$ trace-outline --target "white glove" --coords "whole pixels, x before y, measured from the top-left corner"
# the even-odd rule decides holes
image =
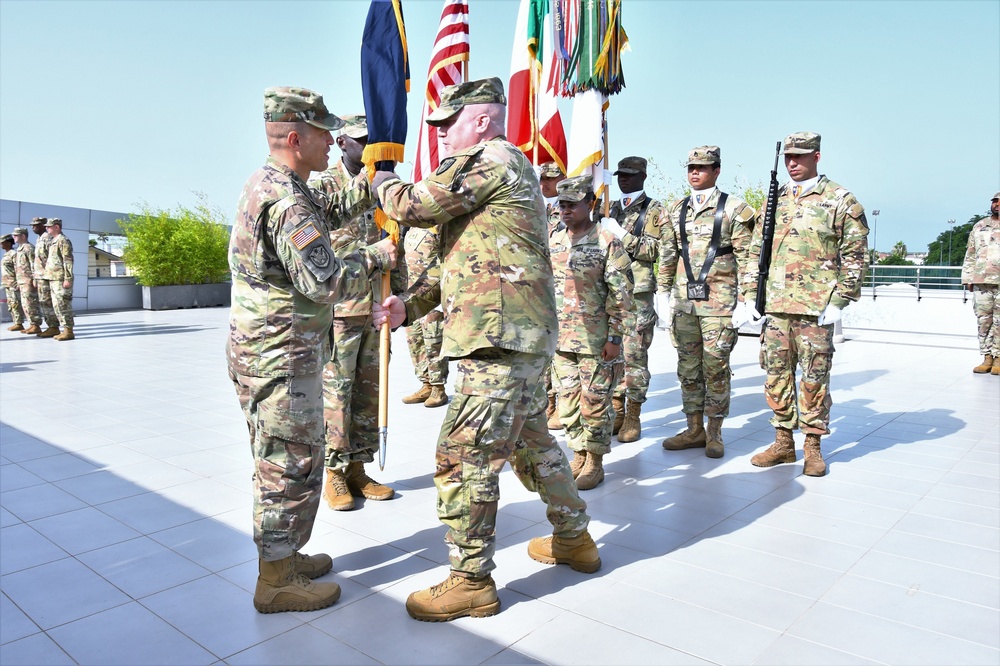
[[[745,324],[750,323],[757,324],[763,319],[762,315],[755,309],[755,304],[748,301],[737,302],[732,317],[732,325],[734,329],[739,329]]]
[[[619,239],[622,239],[626,233],[626,231],[613,217],[603,217],[601,223],[602,228],[609,231]]]
[[[842,309],[832,304],[828,304],[823,312],[818,319],[818,325],[823,326],[834,324],[842,319]]]
[[[614,181],[614,177],[611,171],[607,169],[603,169],[603,181],[608,188]]]
[[[654,309],[657,315],[657,328],[663,330],[667,330],[671,327],[672,319],[671,313],[672,305],[672,297],[670,293],[657,292],[654,297]]]

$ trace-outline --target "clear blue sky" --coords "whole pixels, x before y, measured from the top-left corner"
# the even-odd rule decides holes
[[[737,176],[753,182],[767,181],[775,142],[793,131],[810,130],[823,134],[821,171],[855,192],[868,210],[879,209],[878,248],[887,250],[900,239],[913,251],[923,250],[952,217],[961,222],[985,210],[1000,183],[1000,1],[708,2],[624,0],[623,19],[633,49],[623,57],[627,88],[612,101],[609,116],[612,160],[634,153],[653,158],[679,187],[684,175],[680,165],[690,147],[708,143],[722,146],[724,186]],[[365,0],[326,2],[155,1],[117,2],[0,0],[0,198],[129,212],[141,200],[158,207],[193,204],[198,191],[229,214],[234,210],[244,180],[267,156],[261,118],[262,90],[270,85],[301,85],[320,91],[335,114],[363,110],[359,79],[359,44],[368,4]],[[517,4],[515,0],[471,0],[472,77],[507,76]],[[441,8],[441,0],[404,0],[411,57],[410,138],[415,139],[428,60]]]

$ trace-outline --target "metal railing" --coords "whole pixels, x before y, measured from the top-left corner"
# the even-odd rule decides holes
[[[908,295],[906,290],[884,289],[893,285],[909,285],[914,287],[917,302],[926,296],[949,297],[957,297],[956,291],[961,292],[963,304],[968,298],[968,292],[964,290],[961,280],[961,266],[893,266],[871,265],[866,273],[863,282],[866,293],[870,288],[872,298],[876,299],[879,295],[887,295],[888,290],[893,296]]]

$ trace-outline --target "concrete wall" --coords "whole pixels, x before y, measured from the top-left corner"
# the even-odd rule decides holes
[[[977,326],[971,294],[959,290],[921,289],[919,301],[916,288],[907,284],[880,285],[874,298],[870,288],[864,288],[859,302],[850,304],[844,312],[843,323],[845,327],[851,328],[958,335],[976,335]],[[967,294],[963,303],[963,293]]]
[[[142,301],[141,289],[135,284],[134,278],[89,278],[87,274],[89,239],[91,233],[121,234],[117,220],[126,217],[126,213],[78,208],[0,199],[0,235],[13,232],[14,227],[23,226],[29,228],[29,241],[36,245],[37,237],[30,228],[33,217],[61,218],[63,222],[62,231],[73,243],[75,276],[73,294],[73,306],[75,311],[103,309],[125,309],[141,307]]]

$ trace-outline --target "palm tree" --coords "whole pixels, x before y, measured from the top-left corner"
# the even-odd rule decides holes
[[[907,248],[905,243],[901,240],[895,243],[893,247],[893,255],[897,256],[900,258],[905,258],[907,254]]]

